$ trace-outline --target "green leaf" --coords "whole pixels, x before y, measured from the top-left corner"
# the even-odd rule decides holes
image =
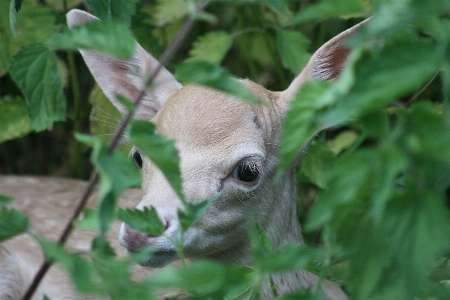
[[[261,103],[261,100],[258,99],[236,79],[232,77],[228,71],[216,65],[202,61],[200,62],[191,62],[185,63],[179,66],[178,67],[175,75],[177,79],[185,83],[199,83],[230,94],[252,103]]]
[[[338,120],[351,120],[351,118],[365,115],[373,112],[383,107],[394,100],[418,89],[428,81],[437,71],[442,60],[442,50],[433,43],[426,41],[420,41],[404,33],[405,37],[399,38],[389,42],[380,53],[374,52],[367,52],[353,65],[355,82],[348,95],[342,95],[336,107],[324,113],[318,117],[320,123],[334,123]]]
[[[328,18],[337,17],[345,17],[347,18],[353,16],[363,16],[368,7],[364,0],[322,0],[322,1],[307,6],[305,10],[302,11],[296,15],[289,21],[289,25],[297,24],[319,20]]]
[[[330,150],[336,155],[340,154],[342,151],[348,148],[353,145],[358,138],[358,134],[355,131],[351,130],[345,130],[337,135],[334,139],[327,141],[327,144]]]
[[[49,50],[41,44],[33,44],[25,47],[15,56],[11,64],[10,71],[11,76],[26,98],[28,105],[28,111],[30,118],[30,127],[37,131],[41,131],[51,126],[53,122],[60,121],[65,119],[66,100],[62,92],[62,85],[60,75],[58,70],[56,56],[54,52]]]
[[[233,37],[228,33],[224,31],[213,31],[199,37],[194,43],[193,47],[189,53],[189,57],[185,62],[200,61],[204,61],[208,62],[212,64],[219,64],[223,59],[232,45],[233,41]]]
[[[158,216],[156,209],[152,206],[151,209],[144,207],[144,210],[132,209],[120,209],[119,208],[117,218],[125,222],[133,228],[137,230],[148,234],[152,236],[158,236],[164,233],[164,226]]]
[[[131,24],[131,17],[135,14],[136,10],[136,4],[137,0],[113,0],[115,1],[107,0],[88,0],[86,1],[93,11],[95,15],[99,18],[104,21],[109,20],[117,21],[124,24],[129,27]]]
[[[130,141],[140,149],[145,155],[149,157],[152,161],[162,172],[174,190],[181,199],[185,199],[182,191],[182,181],[179,166],[179,158],[178,151],[176,150],[174,142],[155,132],[155,125],[149,122],[136,120],[131,123],[129,135],[130,134]]]
[[[74,228],[75,227],[84,230],[92,230],[99,231],[99,221],[98,223],[99,216],[98,212],[96,210],[88,208],[84,208],[83,212],[79,218],[73,221]]]
[[[281,146],[280,151],[280,160],[278,172],[279,174],[285,171],[290,164],[301,154],[302,148],[306,146],[309,139],[320,129],[321,125],[315,122],[315,118],[318,110],[316,101],[325,91],[330,86],[330,82],[312,81],[302,86],[302,87],[291,102],[290,107],[284,120],[282,125],[283,135],[280,142]]]
[[[103,22],[91,22],[81,26],[73,27],[71,30],[65,31],[54,36],[46,42],[46,46],[54,50],[75,50],[79,49],[96,50],[122,58],[129,58],[133,55],[135,47],[135,42],[132,33],[125,25],[119,23],[108,21]]]
[[[28,115],[27,108],[27,104],[25,100],[21,98],[5,98],[0,100],[0,118],[3,122],[0,122],[0,143],[9,140],[20,137],[25,135],[31,131],[30,124],[30,119]]]
[[[307,152],[301,161],[301,169],[304,174],[315,184],[321,188],[326,188],[328,178],[328,174],[332,167],[335,159],[332,151],[322,142],[315,142],[309,147]]]
[[[67,252],[59,245],[55,243],[43,240],[40,240],[40,243],[44,251],[46,258],[59,262],[67,271],[70,275],[76,286],[79,291],[84,292],[93,290],[94,286],[94,281],[93,277],[94,271],[92,265],[80,256]]]
[[[0,209],[0,241],[2,241],[24,232],[27,230],[29,223],[27,217],[19,211],[15,209],[11,209],[1,206]],[[3,201],[5,199],[3,195]]]
[[[20,13],[20,17],[17,20],[16,28],[18,28],[16,37],[14,37],[11,31],[10,14],[11,5],[10,1],[0,1],[0,76],[2,76],[9,67],[11,58],[24,46],[29,44],[42,42],[51,36],[56,31],[55,17],[50,8],[43,5],[38,5],[31,1],[25,1],[22,6]]]
[[[184,210],[179,210],[178,213],[178,218],[180,222],[181,232],[185,232],[189,227],[193,225],[195,221],[199,219],[203,214],[206,209],[211,205],[212,201],[213,200],[207,200],[200,203],[192,203],[188,202],[184,203],[185,207]]]
[[[277,48],[282,60],[282,63],[285,68],[290,70],[293,74],[299,74],[307,64],[309,60],[311,55],[306,50],[310,43],[307,37],[297,31],[279,30],[278,29],[276,37]]]
[[[13,199],[12,197],[2,194],[0,194],[0,205],[3,205],[8,203],[12,201]]]
[[[108,146],[105,140],[100,137],[95,138],[91,136],[76,134],[77,140],[94,147],[91,158],[92,162],[100,173],[100,191],[99,195],[100,201],[99,211],[100,221],[100,226],[102,234],[106,233],[115,217],[117,197],[128,188],[138,186],[141,184],[142,179],[139,171],[132,161],[126,154],[116,151],[111,154],[108,153]]]
[[[155,8],[156,12],[154,16],[155,18],[156,25],[163,26],[173,22],[181,19],[187,15],[189,11],[185,1],[183,0],[158,0]]]

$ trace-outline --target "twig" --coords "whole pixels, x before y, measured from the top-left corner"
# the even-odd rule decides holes
[[[111,154],[119,144],[120,140],[136,109],[140,104],[146,92],[166,63],[170,60],[183,41],[187,36],[195,21],[195,15],[190,15],[174,39],[164,52],[159,61],[159,65],[148,79],[143,89],[139,93],[134,102],[134,108],[130,110],[119,128],[115,134],[113,139],[108,149],[108,154]],[[59,239],[57,243],[61,246],[64,245],[71,233],[73,228],[73,222],[83,210],[93,190],[99,179],[99,173],[95,172],[84,192],[72,216]],[[40,268],[34,278],[32,283],[28,289],[22,300],[29,300],[32,296],[46,273],[53,263],[53,261],[47,259]],[[206,7],[206,4],[201,4],[197,6],[196,13],[202,10]]]
[[[430,80],[417,92],[406,102],[406,105],[408,105],[412,103],[422,92],[426,90],[431,83],[432,83],[439,73],[439,69]]]

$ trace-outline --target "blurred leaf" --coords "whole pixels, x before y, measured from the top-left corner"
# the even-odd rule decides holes
[[[20,137],[27,134],[31,131],[30,125],[30,121],[27,110],[27,105],[25,100],[21,98],[5,98],[0,100],[0,118],[3,122],[0,122],[0,143],[8,140]]]
[[[382,109],[366,115],[361,119],[361,129],[364,134],[369,137],[378,138],[382,138],[387,136],[389,131],[389,122],[387,113],[385,109]]]
[[[336,155],[340,153],[344,150],[348,148],[358,139],[358,135],[355,131],[351,130],[345,130],[337,135],[334,139],[328,141],[327,144],[330,150]]]
[[[84,25],[74,27],[70,30],[57,34],[47,41],[46,44],[50,49],[57,50],[76,50],[81,49],[92,50],[96,50],[122,58],[129,58],[133,55],[135,47],[135,42],[133,39],[131,31],[127,27],[122,24],[109,21],[102,22],[91,22]]]
[[[289,23],[291,25],[325,19],[335,17],[339,17],[362,16],[367,9],[367,5],[364,0],[321,0],[320,2],[309,5],[302,11],[293,17]]]
[[[136,8],[136,2],[139,0],[113,0],[115,1],[107,0],[87,0],[86,2],[93,11],[96,16],[100,19],[104,21],[110,20],[117,21],[126,25],[126,26],[130,26],[131,22],[131,17],[135,14]]]
[[[212,200],[207,200],[199,203],[195,203],[185,202],[184,205],[185,206],[184,210],[179,210],[178,213],[178,218],[180,222],[181,232],[185,232],[189,227],[193,225],[195,221],[199,219],[203,214],[206,209],[211,205]]]
[[[219,64],[223,59],[232,45],[233,41],[232,36],[228,33],[224,31],[213,31],[215,32],[210,32],[205,35],[201,36],[195,41],[191,50],[189,54],[190,57],[185,62],[200,61],[204,61],[208,62],[212,64]]]
[[[19,211],[15,209],[10,209],[0,205],[0,241],[2,241],[10,238],[26,231],[29,225],[28,218]],[[5,199],[3,195],[3,201]]]
[[[445,120],[443,115],[438,113],[437,108],[432,104],[424,102],[414,104],[409,111],[403,114],[406,118],[405,130],[406,130],[403,142],[409,151],[417,155],[424,157],[438,159],[450,164],[450,153],[442,150],[450,146],[450,125]]]
[[[2,194],[0,194],[0,205],[3,205],[8,203],[12,201],[14,199],[9,196]]]
[[[277,30],[276,40],[278,51],[281,57],[283,66],[291,71],[295,75],[300,73],[309,61],[311,55],[306,50],[310,43],[307,37],[297,31]]]
[[[317,108],[315,102],[318,97],[323,94],[326,89],[330,86],[330,82],[316,81],[312,81],[305,84],[295,96],[291,103],[285,119],[282,126],[283,130],[283,135],[281,139],[280,160],[278,172],[279,174],[285,171],[290,164],[301,154],[302,148],[306,146],[309,139],[322,127],[314,121],[317,113]]]
[[[355,77],[356,81],[353,86],[348,95],[342,96],[336,107],[325,113],[319,117],[320,123],[332,123],[336,120],[349,120],[353,117],[361,116],[377,110],[383,107],[397,98],[417,89],[427,82],[436,72],[439,68],[442,58],[442,51],[431,42],[417,40],[408,38],[404,38],[386,46],[380,53],[368,53],[359,60],[354,67]]]
[[[253,270],[249,267],[244,266],[240,267],[225,266],[217,262],[204,260],[200,260],[184,267],[180,267],[170,266],[165,268],[150,278],[149,282],[152,286],[156,286],[161,289],[174,288],[184,289],[198,297],[205,297],[213,299],[224,299],[225,295],[229,295],[226,299],[235,299],[231,295],[240,295],[252,286],[252,276]]]
[[[58,0],[46,0],[45,3],[55,11],[60,12],[64,12],[64,1]],[[67,2],[67,9],[69,10],[73,8],[79,7],[82,2],[83,4],[83,0],[66,0]]]
[[[21,9],[20,16],[17,20],[16,29],[17,27],[17,35],[15,38],[11,31],[10,16],[9,18],[10,8],[10,1],[0,1],[0,76],[2,76],[5,71],[9,69],[10,59],[20,50],[22,46],[34,43],[42,42],[52,35],[56,29],[54,16],[49,8],[41,5],[32,4],[29,0],[24,2]],[[39,23],[39,27],[35,25]]]
[[[56,121],[60,121],[65,119],[66,100],[62,92],[62,84],[57,65],[56,54],[41,44],[33,44],[22,48],[20,52],[14,56],[10,69],[11,76],[22,92],[24,94],[28,104],[28,113],[30,117],[30,127],[37,131],[41,131],[49,127]]]
[[[131,124],[129,133],[131,142],[139,148],[145,155],[149,157],[152,161],[162,172],[174,190],[181,199],[185,199],[182,191],[182,181],[179,166],[179,157],[178,152],[173,141],[155,132],[155,125],[146,121],[135,120]]]
[[[98,219],[99,219],[99,215],[97,211],[93,209],[87,208],[85,208],[81,216],[73,222],[74,227],[84,230],[93,230],[97,231],[100,229]]]
[[[320,142],[312,143],[307,152],[301,161],[301,169],[306,176],[315,184],[321,188],[326,188],[327,184],[328,176],[329,171],[331,170],[335,159],[332,151],[328,148],[326,144]]]
[[[152,236],[158,236],[164,233],[164,225],[159,218],[156,209],[152,206],[150,210],[145,206],[143,210],[135,209],[120,209],[119,208],[117,218],[125,222],[133,228],[141,232],[147,233]]]
[[[93,274],[94,274],[92,265],[80,256],[70,253],[66,252],[61,246],[55,243],[43,240],[40,240],[40,243],[44,251],[46,258],[51,259],[59,263],[64,266],[64,267],[70,275],[78,290],[83,292],[91,291],[94,285]]]
[[[99,194],[100,204],[98,212],[100,217],[100,226],[102,234],[106,233],[115,217],[117,197],[128,188],[138,186],[141,184],[142,179],[139,171],[132,161],[126,154],[116,151],[111,154],[108,153],[108,146],[105,140],[100,137],[95,138],[87,135],[76,134],[77,140],[93,147],[91,160],[100,174],[100,192]]]
[[[191,62],[185,63],[179,66],[178,67],[175,75],[177,79],[185,83],[197,83],[205,85],[230,94],[252,103],[261,103],[261,100],[258,99],[236,79],[232,77],[230,73],[223,68],[204,61],[200,62]]]
[[[155,21],[157,26],[163,26],[167,24],[183,18],[188,14],[188,8],[184,0],[157,0],[157,3],[155,7],[156,12],[155,15]]]

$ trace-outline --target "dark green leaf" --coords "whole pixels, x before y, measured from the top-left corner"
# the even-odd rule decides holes
[[[0,209],[0,241],[2,241],[12,237],[23,232],[27,230],[28,226],[28,218],[19,211],[15,209],[11,209],[1,206]]]
[[[314,121],[318,110],[316,101],[325,91],[330,86],[329,82],[313,81],[304,85],[291,102],[287,115],[283,123],[283,135],[281,139],[279,173],[284,172],[291,163],[301,154],[302,148],[306,146],[309,139],[322,127]]]
[[[181,199],[185,199],[182,193],[182,181],[179,166],[179,160],[178,151],[176,150],[174,142],[155,132],[155,126],[150,122],[134,120],[131,124],[130,131],[129,133],[131,142],[139,148],[145,155],[149,157],[152,161],[162,172],[171,185],[174,190]]]
[[[113,0],[115,1],[107,0],[86,0],[89,6],[97,17],[104,21],[109,20],[117,21],[126,25],[126,26],[130,26],[131,22],[131,17],[135,14],[136,10],[136,4],[137,0]]]
[[[164,233],[164,226],[158,216],[156,209],[152,206],[150,210],[145,206],[144,210],[132,209],[119,209],[118,211],[117,218],[125,222],[133,228],[137,230],[148,234],[154,236],[158,236]]]
[[[334,156],[325,143],[316,142],[309,147],[308,151],[302,159],[301,164],[301,169],[303,172],[313,183],[322,188],[325,188],[327,184],[328,176],[327,176],[333,165],[334,160]]]
[[[283,66],[291,71],[295,74],[299,74],[305,66],[309,60],[311,55],[307,52],[307,48],[309,45],[309,41],[304,35],[299,32],[295,31],[279,30],[276,37],[277,47],[279,53],[281,57]]]
[[[12,198],[11,197],[6,195],[0,194],[0,205],[3,205],[12,201],[14,199]]]
[[[30,118],[30,124],[31,128],[37,131],[41,131],[52,125],[53,122],[60,121],[65,119],[66,100],[62,92],[62,85],[57,65],[56,56],[54,52],[49,50],[44,46],[40,44],[33,44],[25,47],[14,57],[10,68],[11,76],[23,93],[28,103],[28,111]]]
[[[31,131],[30,124],[30,119],[28,115],[27,108],[27,104],[25,100],[21,98],[5,98],[0,100],[0,118],[3,122],[0,122],[0,143],[5,141],[23,136]]]
[[[262,102],[258,99],[236,79],[232,77],[230,73],[221,67],[203,61],[199,62],[191,62],[182,64],[177,68],[176,75],[177,79],[185,83],[199,83],[219,90],[253,103],[260,103]]]
[[[133,55],[135,47],[135,42],[132,37],[133,36],[131,32],[125,25],[109,21],[104,22],[91,22],[83,26],[78,26],[74,27],[70,30],[57,34],[47,41],[46,44],[50,49],[57,50],[64,50],[68,49],[73,50],[81,49],[96,50],[122,58],[129,58]]]

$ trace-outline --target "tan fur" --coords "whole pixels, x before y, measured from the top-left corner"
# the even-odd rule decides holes
[[[159,132],[175,141],[181,160],[180,165],[183,181],[183,192],[189,202],[195,203],[212,198],[212,203],[205,213],[184,235],[184,252],[187,258],[206,257],[233,264],[252,264],[247,233],[248,225],[258,222],[276,249],[290,242],[302,242],[302,237],[296,214],[295,165],[291,166],[279,181],[274,180],[278,161],[278,151],[282,120],[291,100],[304,83],[313,78],[326,79],[335,79],[344,66],[350,51],[343,46],[345,39],[361,27],[362,23],[333,38],[316,52],[304,70],[284,92],[272,92],[259,85],[248,80],[240,80],[241,84],[263,101],[265,105],[254,105],[213,89],[198,85],[181,86],[164,67],[152,89],[146,92],[143,104],[134,116],[155,123]],[[129,193],[129,199],[138,200],[137,208],[155,207],[161,220],[167,226],[164,235],[154,237],[138,232],[123,223],[120,230],[115,225],[112,234],[119,234],[119,243],[130,251],[148,247],[155,249],[155,254],[147,259],[146,266],[161,267],[176,259],[174,246],[171,241],[179,235],[180,226],[176,211],[184,207],[164,176],[147,157],[143,156],[143,174],[142,195],[138,196],[135,191]],[[83,183],[58,179],[10,179],[0,177],[0,190],[19,199],[13,204],[32,217],[37,231],[54,238],[74,204],[73,200],[81,194]],[[120,94],[132,98],[136,96],[147,74],[156,69],[158,62],[136,43],[135,55],[129,60],[119,59],[93,51],[81,50],[84,59],[101,88],[123,114],[127,111],[115,97]],[[0,266],[8,270],[21,269],[8,253],[12,253],[27,257],[26,268],[35,269],[42,259],[39,248],[28,251],[33,246],[20,237],[6,243],[4,247],[7,251],[0,252]],[[272,280],[278,293],[283,294],[295,291],[302,287],[314,288],[318,283],[318,277],[304,270],[273,275]],[[55,266],[40,289],[54,295],[53,299],[75,299],[75,295]],[[244,160],[250,161],[260,171],[259,180],[245,182],[235,177],[233,170]],[[98,19],[82,11],[73,10],[67,15],[69,27],[79,26]],[[69,247],[87,252],[92,234],[78,232],[73,235]],[[336,283],[324,281],[321,288],[327,299],[348,299]],[[263,289],[263,299],[272,299],[274,295],[268,284]],[[12,273],[9,282],[23,280]],[[63,294],[55,288],[63,286],[67,288]],[[0,276],[0,287],[7,281]],[[43,188],[41,195],[32,190]],[[116,241],[114,248],[120,249]]]

